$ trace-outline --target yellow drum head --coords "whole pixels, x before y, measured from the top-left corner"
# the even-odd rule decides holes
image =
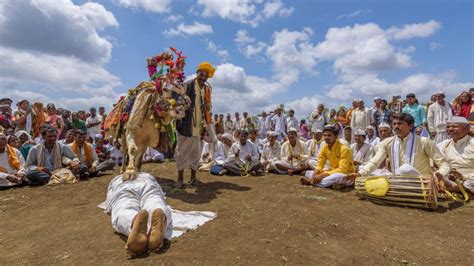
[[[365,181],[364,186],[367,193],[373,196],[385,196],[389,189],[389,183],[386,177],[375,177],[369,179]]]

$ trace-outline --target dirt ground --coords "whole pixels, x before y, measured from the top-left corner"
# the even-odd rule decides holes
[[[174,163],[146,164],[144,170],[155,175],[167,194],[167,201],[173,208],[186,211],[193,210],[213,211],[217,213],[217,218],[194,231],[189,232],[167,244],[162,252],[150,254],[130,260],[124,249],[125,240],[113,232],[110,219],[97,205],[105,200],[108,183],[116,173],[74,184],[52,187],[30,187],[16,188],[0,191],[0,243],[2,250],[0,265],[23,264],[148,264],[253,264],[411,264],[425,265],[432,264],[473,265],[474,257],[474,204],[433,212],[414,209],[378,205],[358,198],[353,190],[344,192],[300,186],[297,177],[269,175],[264,177],[217,177],[201,172],[198,177],[206,184],[194,189],[178,190],[173,189],[176,173]]]

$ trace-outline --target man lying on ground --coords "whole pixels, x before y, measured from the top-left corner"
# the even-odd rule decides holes
[[[164,194],[160,186],[152,175],[143,172],[138,174],[137,179],[133,180],[123,181],[121,174],[110,181],[105,206],[106,212],[111,214],[111,218],[112,226],[115,231],[128,237],[125,248],[133,256],[149,251],[158,251],[163,245],[164,238],[171,239],[172,231],[172,220],[171,211],[166,204]]]

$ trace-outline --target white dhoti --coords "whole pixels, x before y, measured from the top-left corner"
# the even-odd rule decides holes
[[[183,136],[177,132],[177,144],[175,158],[178,171],[182,171],[188,167],[196,171],[198,170],[199,166],[202,149],[202,142],[200,137],[195,136],[189,137]]]
[[[316,169],[318,161],[317,159],[309,159],[308,163],[311,169],[314,169],[312,170]]]
[[[315,184],[315,186],[324,188],[332,186],[334,184],[339,184],[347,186],[351,186],[355,183],[354,182],[353,180],[345,180],[344,177],[348,175],[347,174],[335,173],[333,174],[328,176],[323,179],[319,183]],[[305,176],[308,180],[312,178],[313,174],[314,171],[306,171]]]
[[[130,234],[132,222],[137,213],[143,210],[147,210],[149,214],[148,227],[148,232],[151,227],[151,215],[154,210],[161,209],[164,213],[166,217],[166,228],[165,239],[171,239],[172,233],[172,220],[171,211],[166,204],[164,194],[160,186],[154,177],[146,173],[139,173],[136,180],[126,181],[122,181],[122,175],[117,176],[110,182],[108,190],[107,197],[105,204],[106,211],[111,214],[111,218],[112,226],[115,231],[127,236]]]

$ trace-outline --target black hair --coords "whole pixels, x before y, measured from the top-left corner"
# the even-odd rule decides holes
[[[57,130],[53,127],[49,125],[45,125],[43,126],[42,126],[40,130],[41,134],[43,137],[48,133],[56,133],[57,135]]]
[[[397,119],[405,122],[409,125],[414,125],[415,121],[413,117],[410,114],[406,113],[397,113],[392,115],[392,119]]]
[[[329,126],[325,126],[323,129],[323,133],[326,132],[331,132],[333,135],[338,136],[339,131],[333,126],[332,125],[328,125]]]

